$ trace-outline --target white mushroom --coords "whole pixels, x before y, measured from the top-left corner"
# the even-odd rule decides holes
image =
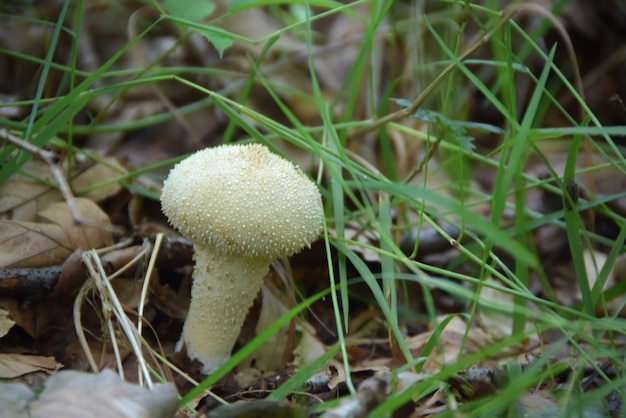
[[[203,363],[202,373],[211,374],[228,359],[247,313],[254,301],[272,261],[284,256],[292,255],[311,243],[320,234],[324,217],[320,194],[315,184],[294,164],[272,153],[263,144],[227,145],[201,150],[182,161],[173,168],[163,186],[161,199],[162,209],[172,225],[193,242],[195,263],[191,302],[182,335],[189,357]]]

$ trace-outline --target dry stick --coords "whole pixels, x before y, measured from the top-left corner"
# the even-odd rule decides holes
[[[86,338],[84,328],[82,324],[82,315],[81,308],[83,301],[87,296],[87,292],[95,290],[95,280],[93,277],[89,277],[80,289],[74,301],[73,312],[74,328],[81,347],[91,368],[95,373],[99,373],[99,368],[94,358]]]
[[[106,309],[115,316],[121,329],[122,329],[137,358],[141,371],[149,389],[152,389],[153,384],[144,359],[139,342],[139,336],[136,329],[126,315],[117,295],[110,282],[119,272],[107,276],[100,258],[95,250],[90,250],[83,253],[81,257],[89,272],[90,276],[94,281],[103,303],[103,310]],[[131,261],[125,268],[134,262]]]
[[[383,126],[388,123],[407,117],[416,112],[425,99],[434,91],[457,66],[453,63],[445,68],[439,76],[431,83],[427,87],[409,107],[400,110],[374,121],[369,125],[348,135],[348,140],[362,136]],[[504,14],[493,28],[473,43],[471,47],[462,53],[458,58],[461,62],[466,59],[478,49],[485,44],[486,44],[496,30],[497,30],[513,16],[517,13],[517,10],[509,10]]]
[[[82,221],[74,203],[75,198],[66,178],[60,166],[60,158],[53,152],[37,147],[30,143],[9,133],[6,129],[1,129],[0,134],[4,140],[5,139],[17,147],[25,151],[37,156],[48,165],[53,176],[57,183],[59,190],[67,205],[76,226],[82,225]]]
[[[144,309],[147,298],[147,295],[149,287],[150,279],[154,270],[156,261],[160,250],[164,235],[163,233],[157,233],[155,241],[142,286],[141,295],[139,301],[137,321],[137,331],[140,341],[142,338],[142,333],[144,317]],[[143,378],[140,372],[138,374],[140,385],[143,385]]]
[[[0,297],[16,297],[23,303],[35,302],[44,299],[53,289],[57,283],[62,269],[62,265],[54,265],[41,268],[0,268]]]

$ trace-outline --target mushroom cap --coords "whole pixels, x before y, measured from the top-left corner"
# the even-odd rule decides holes
[[[320,193],[314,183],[297,167],[289,161],[270,152],[268,148],[259,144],[243,145],[224,145],[199,151],[177,164],[171,171],[163,186],[161,199],[162,209],[172,225],[193,242],[222,254],[274,260],[282,256],[289,256],[307,246],[318,236],[322,228],[324,217]]]

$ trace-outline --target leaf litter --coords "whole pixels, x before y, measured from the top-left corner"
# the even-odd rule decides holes
[[[92,166],[82,172],[79,161],[62,158],[63,168],[76,173],[68,182],[79,196],[74,203],[82,223],[78,226],[46,164],[34,159],[0,186],[0,337],[2,378],[22,383],[2,383],[2,404],[13,416],[83,415],[88,410],[96,416],[123,416],[131,410],[138,416],[187,416],[193,413],[177,406],[178,396],[197,384],[199,366],[175,351],[188,303],[191,246],[167,228],[154,199],[168,164],[159,164],[200,147],[216,145],[229,127],[228,117],[212,107],[200,106],[197,114],[181,116],[175,110],[203,101],[196,91],[165,82],[155,87],[131,89],[117,97],[103,95],[95,98],[77,121],[91,118],[114,128],[79,139]],[[287,403],[260,400],[336,345],[337,331],[331,302],[326,298],[312,305],[308,314],[289,323],[233,371],[189,405],[214,417],[245,416],[256,410],[272,416],[308,416],[296,403],[297,395],[316,405],[341,397],[336,406],[318,413],[327,417],[365,416],[393,391],[407,390],[464,358],[476,354],[512,335],[512,297],[498,290],[500,282],[490,278],[480,293],[481,304],[473,321],[460,313],[469,308],[443,293],[436,302],[438,313],[434,322],[414,321],[404,324],[405,341],[413,357],[422,361],[408,369],[390,342],[385,319],[371,301],[367,287],[357,284],[351,288],[350,328],[346,340],[350,369],[336,356],[320,364]],[[257,70],[255,60],[264,53],[262,44],[236,43],[213,28],[186,31],[182,21],[201,22],[204,15],[223,15],[230,7],[224,2],[206,2],[197,13],[165,1],[168,12],[181,20],[152,33],[115,65],[116,71],[147,69],[150,65],[180,67],[197,65],[222,71],[211,76],[190,74],[190,80],[245,100],[244,88],[248,75]],[[506,346],[442,382],[458,402],[469,401],[497,392],[516,370],[535,367],[546,354],[565,371],[582,367],[575,353],[527,322],[526,339]],[[318,242],[308,251],[274,267],[241,332],[237,347],[242,347],[301,299],[326,287],[329,279],[323,247]],[[338,14],[315,23],[320,36],[312,51],[326,97],[343,102],[340,89],[357,57],[370,7],[362,3],[353,14]],[[302,34],[284,32],[262,64],[275,67],[263,75],[300,120],[311,126],[320,123],[317,107],[310,102],[310,84]],[[87,13],[80,49],[80,68],[91,72],[128,41],[127,22],[136,34],[144,25],[132,3],[122,1],[119,7],[95,0],[86,3],[87,10],[105,13],[110,19]],[[488,116],[468,119],[488,121],[467,123],[431,110],[427,101],[405,125],[452,142],[469,152],[485,150],[502,131]],[[452,197],[456,193],[448,187],[455,174],[444,163],[395,126],[384,128],[397,153],[399,176]],[[578,306],[582,296],[572,285],[572,266],[563,254],[563,232],[545,224],[533,232],[554,287],[554,299],[566,306]],[[219,28],[253,40],[282,29],[271,10],[253,8],[224,19]],[[431,243],[426,238],[432,229],[424,227],[401,236],[409,250],[418,241],[417,260],[436,266],[455,265],[461,275],[466,267],[454,263],[458,253],[449,241]],[[594,176],[581,176],[583,190],[607,200],[613,211],[624,216],[623,171],[612,166]],[[48,34],[30,21],[4,18],[14,33],[28,33],[29,39],[0,37],[2,47],[41,59]],[[379,236],[364,228],[367,218],[348,227],[351,248],[375,270],[381,263]],[[606,292],[625,282],[623,255],[608,274],[600,273],[608,257],[595,249],[585,253],[591,288],[598,279]],[[0,76],[14,80],[16,88],[1,98],[3,105],[26,96],[38,66],[3,55],[16,69],[16,75],[0,69]],[[557,412],[561,402],[547,391],[562,377],[558,376],[545,389],[525,392],[516,408],[517,414]],[[597,40],[600,26],[582,23],[579,16],[602,16],[605,7],[571,3],[563,18],[579,36]],[[446,394],[440,387],[416,403],[408,401],[398,412],[410,416],[429,416],[446,412]],[[285,116],[263,89],[253,82],[245,105],[285,124]],[[351,143],[352,151],[377,168],[385,166],[372,138],[365,136],[360,144]],[[277,147],[309,172],[317,165],[303,149],[276,141]],[[530,189],[532,210],[548,214],[554,211],[554,195]],[[564,144],[544,150],[545,157],[561,176],[569,152]],[[124,127],[159,115],[166,109],[174,109],[175,117],[148,128],[133,131]],[[589,68],[584,80],[604,83],[613,74],[610,67]],[[488,167],[478,171],[475,189],[492,190],[494,179]],[[22,106],[2,106],[2,117],[17,120],[25,116]],[[596,111],[623,123],[626,116],[600,102]],[[402,73],[404,98],[421,80]],[[355,103],[354,118],[369,119],[364,100]],[[625,302],[618,296],[611,301],[610,313],[621,316]],[[61,2],[52,2],[42,11],[53,22]],[[585,217],[614,233],[612,219]],[[24,292],[10,277],[35,278]],[[388,55],[376,63],[389,71],[397,64]],[[426,308],[419,300],[409,300],[406,307],[422,313]],[[609,413],[602,406],[592,405],[585,414]],[[477,99],[465,98],[467,105],[486,112]],[[544,161],[532,162],[525,173],[543,169]],[[488,216],[489,206],[476,202],[475,211]],[[346,396],[348,380],[359,388],[353,396]],[[535,283],[530,284],[534,294],[550,297]],[[155,383],[150,369],[170,383]],[[102,78],[99,85],[111,85],[120,79]],[[59,80],[62,73],[53,71],[50,80]],[[406,291],[423,294],[409,283]],[[413,102],[403,99],[396,103],[406,107]],[[446,230],[454,241],[459,231]],[[231,139],[245,137],[235,129]],[[289,11],[297,17],[298,4]],[[147,168],[127,178],[126,173]],[[253,119],[248,123],[263,130]]]

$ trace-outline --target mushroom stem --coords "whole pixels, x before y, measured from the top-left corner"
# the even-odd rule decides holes
[[[185,321],[182,335],[189,357],[203,363],[202,373],[211,374],[230,358],[231,352],[247,314],[259,291],[265,276],[269,270],[270,261],[260,260],[239,255],[233,256],[218,254],[205,246],[196,245],[194,255],[195,263],[190,305],[188,315]]]

